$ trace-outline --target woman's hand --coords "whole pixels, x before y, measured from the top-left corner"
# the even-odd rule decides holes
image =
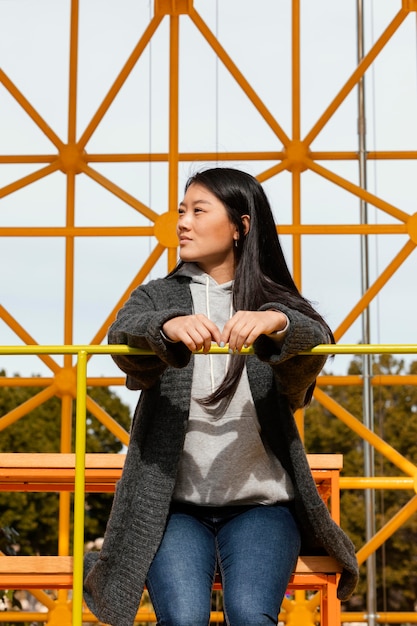
[[[244,346],[249,347],[262,334],[269,335],[273,333],[284,329],[288,323],[288,319],[286,315],[278,311],[272,310],[264,311],[238,311],[225,325],[219,341],[229,344],[229,349],[233,351],[240,351]]]
[[[219,328],[203,314],[180,316],[171,319],[164,323],[162,330],[165,336],[170,340],[176,342],[182,341],[190,351],[194,351],[202,349],[204,353],[208,352],[213,341],[219,344],[221,340]]]

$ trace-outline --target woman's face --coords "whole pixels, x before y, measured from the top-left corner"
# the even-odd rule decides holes
[[[187,262],[195,262],[208,274],[221,281],[225,282],[233,278],[235,265],[234,250],[234,243],[238,236],[237,228],[229,219],[225,206],[216,196],[203,186],[193,182],[187,190],[183,200],[180,204],[178,212],[177,234],[179,239],[180,253],[181,260]]]

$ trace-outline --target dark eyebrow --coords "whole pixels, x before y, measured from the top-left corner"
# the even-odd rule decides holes
[[[195,205],[200,204],[211,204],[209,200],[200,199],[202,200],[197,200],[192,202],[191,204]],[[179,203],[179,206],[185,206],[184,200]]]

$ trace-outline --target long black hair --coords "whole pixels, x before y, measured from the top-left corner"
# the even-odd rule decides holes
[[[193,184],[199,184],[215,195],[224,205],[230,220],[238,228],[239,236],[235,250],[236,264],[233,289],[233,302],[234,310],[257,310],[263,305],[269,302],[277,302],[299,311],[323,325],[332,341],[334,341],[332,333],[326,322],[307,300],[301,295],[288,269],[279,239],[270,204],[262,186],[256,178],[245,172],[231,168],[216,167],[198,172],[189,178],[185,187],[185,192]],[[204,404],[210,405],[232,395],[236,389],[244,366],[245,356],[234,356],[223,381],[211,395],[201,401]],[[246,235],[242,218],[246,214],[250,219],[249,229]],[[181,261],[170,275],[174,274],[182,266]]]

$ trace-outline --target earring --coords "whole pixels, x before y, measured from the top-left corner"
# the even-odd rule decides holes
[[[238,246],[238,239],[235,239],[234,242],[235,248],[239,247]]]

